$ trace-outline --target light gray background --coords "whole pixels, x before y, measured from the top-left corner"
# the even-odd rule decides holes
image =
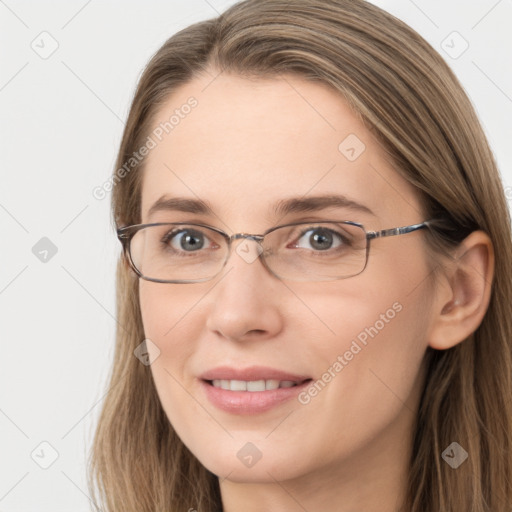
[[[217,0],[120,1],[78,0],[65,2],[0,0],[0,139],[1,143],[0,228],[3,243],[0,258],[1,363],[0,371],[0,512],[77,512],[91,510],[85,479],[85,461],[104,393],[112,354],[115,328],[114,267],[120,249],[110,222],[109,199],[95,200],[91,191],[109,178],[136,81],[148,59],[171,34],[194,22],[211,17],[236,2]],[[381,0],[373,2],[407,22],[428,40],[452,66],[475,105],[501,169],[508,196],[512,201],[512,133],[510,122],[512,115],[511,35],[512,0],[451,1],[441,0]],[[58,252],[43,262],[32,251],[43,236],[51,240]],[[59,48],[46,59],[39,55],[55,44]],[[470,45],[459,57],[463,42],[454,30]]]

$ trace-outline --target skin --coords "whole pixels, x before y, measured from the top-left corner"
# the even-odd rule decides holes
[[[474,232],[455,254],[456,260],[447,260],[435,287],[422,231],[372,241],[368,266],[361,275],[332,282],[284,282],[269,274],[259,260],[247,264],[234,249],[222,274],[209,282],[190,284],[161,284],[140,280],[140,302],[145,334],[161,351],[151,368],[161,403],[179,437],[206,468],[219,476],[224,510],[274,511],[332,510],[342,512],[368,511],[395,512],[405,490],[412,428],[424,378],[422,362],[427,346],[443,349],[460,342],[479,325],[488,304],[493,267],[492,246],[484,233]],[[325,86],[294,77],[250,80],[234,76],[211,71],[176,90],[155,118],[155,127],[194,95],[199,104],[146,157],[142,191],[142,222],[203,222],[228,232],[261,233],[274,225],[301,220],[351,220],[363,223],[367,230],[378,230],[425,221],[417,191],[396,172],[376,140],[337,94]],[[203,372],[219,365],[241,367],[263,365],[319,379],[365,328],[372,326],[397,302],[402,308],[306,406],[294,399],[255,417],[222,412],[206,399],[197,377]],[[272,205],[283,198],[339,193],[369,207],[375,214],[335,208],[277,218],[272,212]],[[206,200],[213,206],[214,216],[162,211],[148,217],[148,210],[163,194]],[[349,161],[337,148],[349,134],[355,134],[367,147],[355,161]],[[262,458],[250,469],[240,462],[236,453],[249,441],[262,453]]]

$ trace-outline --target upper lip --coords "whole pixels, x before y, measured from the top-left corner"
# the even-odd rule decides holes
[[[261,366],[253,366],[242,369],[224,366],[220,366],[206,371],[200,375],[200,378],[206,381],[219,380],[236,380],[247,381],[270,380],[301,382],[310,379],[309,376],[294,374],[273,368]]]

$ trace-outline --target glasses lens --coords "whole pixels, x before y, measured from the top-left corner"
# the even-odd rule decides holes
[[[145,227],[136,232],[131,241],[130,250],[132,262],[142,276],[149,279],[160,281],[189,281],[208,279],[216,275],[221,269],[224,264],[227,246],[226,241],[222,235],[211,229],[195,225],[181,224],[160,224]]]
[[[274,274],[284,279],[299,281],[318,281],[339,279],[353,276],[362,272],[366,264],[366,250],[367,242],[365,230],[360,226],[342,222],[323,222],[318,223],[306,223],[281,227],[267,234],[265,241],[265,260],[268,267]]]
[[[266,235],[263,244],[263,253],[264,263],[272,273],[280,278],[295,281],[329,281],[353,276],[362,272],[366,266],[367,244],[366,233],[362,227],[348,222],[321,222],[317,223],[304,223],[279,227]],[[191,282],[211,279],[221,271],[226,259],[228,246],[225,237],[213,229],[192,224],[171,224],[167,223],[147,226],[137,231],[131,240],[130,253],[134,266],[143,277],[151,280],[169,282]]]

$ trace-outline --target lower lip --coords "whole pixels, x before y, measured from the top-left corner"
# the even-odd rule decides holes
[[[229,413],[245,415],[257,414],[265,412],[295,397],[306,387],[311,383],[311,380],[306,381],[301,384],[287,388],[279,388],[274,390],[258,391],[233,391],[215,387],[208,382],[201,380],[201,384],[207,397],[213,405],[222,410]]]

